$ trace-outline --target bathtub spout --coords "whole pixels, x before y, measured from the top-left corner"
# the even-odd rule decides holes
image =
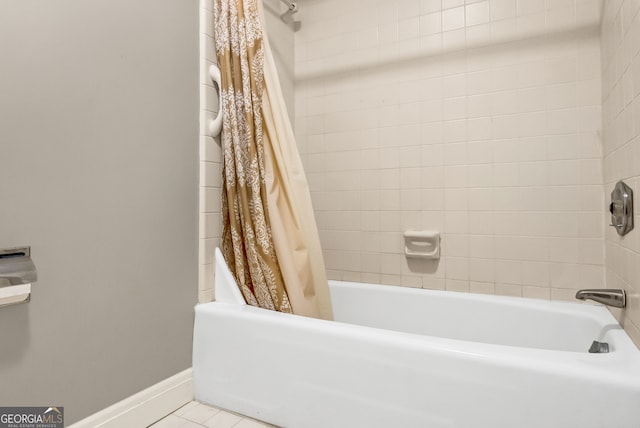
[[[624,290],[620,289],[586,289],[584,290],[580,290],[575,294],[576,299],[583,300],[592,300],[605,305],[623,309],[626,305],[626,294]]]

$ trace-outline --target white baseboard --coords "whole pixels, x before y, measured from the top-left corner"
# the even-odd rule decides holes
[[[125,399],[94,414],[70,426],[70,428],[120,428],[124,427],[139,428],[144,428],[176,410],[183,405],[193,400],[192,369],[189,368]]]

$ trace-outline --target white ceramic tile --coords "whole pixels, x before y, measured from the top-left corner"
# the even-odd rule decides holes
[[[469,276],[471,281],[481,282],[486,283],[493,283],[495,280],[495,265],[494,260],[490,259],[469,259]],[[481,291],[474,291],[472,286],[472,292],[483,292]],[[490,292],[493,293],[493,287]]]
[[[525,15],[539,12],[544,11],[545,7],[545,2],[540,0],[517,0],[518,15]]]
[[[234,426],[239,423],[242,419],[241,417],[231,413],[224,411],[220,411],[209,419],[205,421],[202,425],[208,428],[230,428]]]
[[[200,257],[199,264],[202,265],[214,263],[213,262],[215,245],[217,240],[213,239],[199,239],[199,259]]]
[[[406,19],[398,23],[398,40],[403,40],[420,37],[420,20],[417,16],[412,18]]]
[[[463,211],[452,211],[447,213],[445,220],[445,232],[455,234],[466,234],[469,230],[469,226],[468,213]]]
[[[575,302],[575,289],[567,289],[551,288],[551,300],[555,300],[568,301]]]
[[[466,0],[442,0],[442,7],[443,9],[447,9],[456,7],[464,5],[465,1]]]
[[[270,426],[256,421],[247,419],[243,419],[237,424],[232,427],[235,428],[265,428]]]
[[[423,36],[431,35],[442,31],[442,12],[436,12],[420,16],[420,24],[419,22],[420,30],[420,34]]]
[[[528,298],[541,299],[545,300],[549,300],[551,295],[549,288],[545,287],[541,287],[523,286],[522,289],[522,296]]]
[[[465,8],[462,6],[450,9],[444,10],[442,14],[443,26],[443,31],[447,31],[459,29],[465,27]]]
[[[448,235],[444,237],[442,245],[444,254],[448,257],[468,257],[469,253],[469,240],[468,236],[464,235]]]
[[[544,287],[549,287],[550,282],[549,263],[543,262],[524,261],[521,265],[522,279],[522,283],[526,285]]]
[[[495,294],[500,295],[516,297],[522,297],[522,287],[518,285],[510,284],[505,284],[495,283]]]
[[[442,10],[442,0],[420,0],[420,8],[419,10],[421,15],[429,13],[437,12]]]
[[[204,423],[204,422],[220,412],[220,410],[216,408],[208,406],[204,404],[198,403],[198,404],[189,408],[184,410],[180,415],[181,418],[200,424]]]
[[[634,140],[640,135],[640,127],[636,125],[639,111],[637,93],[637,71],[639,40],[637,6],[636,2],[611,2],[606,4],[601,34],[603,42],[602,47],[603,68],[602,113],[604,134],[602,138],[603,146],[604,169],[600,172],[595,164],[581,166],[581,174],[585,175],[586,180],[596,182],[601,172],[605,180],[605,196],[606,200],[615,181],[624,178],[634,186],[640,173],[638,162],[631,161],[636,155]],[[638,249],[633,232],[622,240],[608,226],[605,233],[607,269],[606,276],[609,287],[638,289],[640,280],[637,273]],[[635,340],[639,344],[632,320],[637,319],[640,313],[637,306],[631,306],[625,313],[625,326]],[[588,126],[588,116],[596,116],[596,111],[586,112],[580,111],[580,115],[586,118],[580,121],[580,126]],[[598,201],[593,197],[593,206]],[[637,266],[630,270],[631,265]]]
[[[425,0],[388,3],[370,13],[360,9],[354,0],[347,0],[345,10],[361,11],[362,19],[328,17],[327,12],[305,17],[303,28],[295,34],[297,51],[307,57],[309,50],[326,61],[316,63],[315,78],[297,81],[298,100],[315,99],[297,110],[299,145],[309,148],[310,184],[316,210],[337,214],[319,217],[331,275],[419,287],[420,279],[405,270],[396,234],[405,226],[440,229],[448,239],[443,252],[449,251],[438,273],[422,276],[422,287],[564,299],[563,288],[551,285],[550,264],[579,267],[579,275],[586,275],[587,267],[602,268],[603,252],[595,243],[603,239],[603,179],[611,183],[625,175],[636,177],[634,157],[634,100],[636,91],[631,54],[620,55],[622,39],[609,42],[624,68],[612,67],[604,75],[605,89],[601,90],[599,41],[575,31],[599,13],[592,5],[573,5],[573,1],[513,0]],[[326,53],[338,49],[363,72],[323,76],[333,65]],[[361,54],[347,41],[341,45],[338,34],[368,33],[367,43],[378,44],[374,54]],[[597,133],[612,120],[624,130],[602,140]],[[411,59],[398,68],[393,65],[402,54]],[[352,240],[368,251],[357,256]],[[340,211],[359,212],[360,216],[337,215]],[[603,145],[608,157],[599,165]],[[636,50],[630,43],[627,52],[640,52],[640,41]],[[416,43],[393,44],[399,39]],[[606,97],[602,112],[600,96]]]
[[[442,48],[444,52],[450,52],[461,51],[465,48],[466,42],[466,31],[463,27],[458,29],[447,31],[442,34]]]
[[[469,233],[473,234],[484,235],[492,235],[496,228],[492,212],[469,212],[468,217]]]
[[[488,294],[490,295],[495,293],[495,288],[493,283],[487,283],[471,281],[470,284],[470,292],[473,293],[484,294]]]
[[[185,423],[184,424],[179,427],[181,428],[202,428],[203,426],[203,425],[190,421],[185,421]]]
[[[180,416],[189,411],[199,406],[201,404],[195,401],[190,401],[190,402],[181,407],[175,411],[174,410],[173,415],[178,416]]]
[[[201,238],[210,238],[200,240],[199,261],[201,265],[199,272],[199,302],[210,301],[212,297],[212,289],[204,287],[213,280],[211,269],[207,267],[212,260],[212,249],[220,233],[219,221],[220,203],[220,195],[219,190],[221,183],[220,165],[221,155],[219,143],[207,136],[206,126],[219,109],[217,96],[217,92],[212,85],[208,72],[210,66],[216,59],[213,36],[213,2],[209,0],[201,0],[200,5],[200,75],[200,161],[200,167],[199,212],[208,214],[201,214],[200,230],[199,234]],[[197,405],[191,403],[178,411],[183,412]]]
[[[490,0],[491,19],[494,21],[497,21],[509,18],[515,18],[517,9],[516,6],[516,0]]]
[[[215,300],[215,296],[214,289],[212,288],[207,288],[209,289],[198,290],[198,303],[207,303]]]
[[[479,2],[470,4],[468,4],[465,9],[466,17],[466,26],[472,26],[482,24],[484,24],[490,21],[490,4],[488,0]]]
[[[517,38],[518,32],[518,28],[516,19],[512,18],[508,18],[510,19],[505,19],[491,22],[491,33],[492,41],[496,43],[503,43],[511,41]]]
[[[558,7],[547,11],[546,16],[546,28],[547,32],[561,31],[564,29],[574,27],[576,20],[575,4],[572,4],[568,7]]]
[[[183,426],[187,421],[179,417],[174,414],[172,414],[155,423],[150,426],[152,428],[179,428]]]
[[[447,257],[446,262],[446,270],[445,276],[447,281],[451,280],[451,283],[455,284],[459,281],[464,281],[464,283],[460,283],[460,286],[465,288],[465,290],[459,290],[456,285],[456,289],[448,288],[454,291],[468,291],[469,269],[469,260],[466,258],[451,257]]]
[[[467,187],[469,183],[468,180],[468,167],[465,165],[455,165],[451,166],[444,167],[445,179],[445,188],[456,188]]]
[[[500,283],[519,284],[522,282],[521,275],[521,264],[519,261],[505,260],[496,260],[494,265],[495,267],[495,281]]]

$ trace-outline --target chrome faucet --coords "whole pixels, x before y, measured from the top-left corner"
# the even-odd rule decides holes
[[[576,293],[575,298],[581,300],[592,300],[605,305],[623,309],[626,305],[626,294],[624,290],[620,289],[586,289],[584,290],[580,290]]]

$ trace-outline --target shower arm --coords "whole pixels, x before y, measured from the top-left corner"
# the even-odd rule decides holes
[[[297,12],[297,4],[289,0],[281,0],[287,7],[288,8],[288,12],[286,13],[292,14],[296,12]]]

